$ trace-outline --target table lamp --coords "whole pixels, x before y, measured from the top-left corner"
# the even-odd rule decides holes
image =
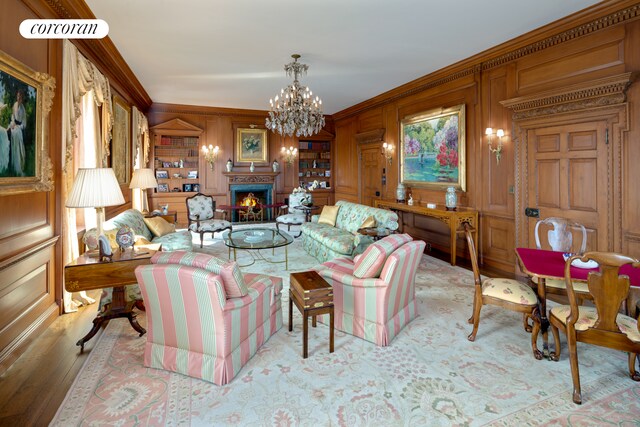
[[[129,188],[132,189],[141,189],[142,214],[148,214],[148,201],[146,189],[152,188],[156,188],[158,185],[156,178],[155,178],[153,170],[149,168],[142,168],[134,170],[134,171]]]
[[[99,236],[103,234],[104,211],[104,207],[121,205],[125,203],[123,195],[113,169],[109,168],[80,168],[75,177],[73,185],[65,206],[71,208],[88,208],[92,207],[96,209],[97,217],[97,227]]]

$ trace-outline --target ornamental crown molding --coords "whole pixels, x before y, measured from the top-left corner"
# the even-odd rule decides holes
[[[631,72],[567,86],[562,90],[549,90],[526,96],[500,101],[503,106],[514,110],[514,118],[519,119],[529,117],[608,105],[618,104],[626,102],[626,91],[635,79],[638,73]]]
[[[385,130],[384,128],[376,129],[359,133],[354,136],[358,144],[370,143],[377,142],[382,142],[384,136]]]

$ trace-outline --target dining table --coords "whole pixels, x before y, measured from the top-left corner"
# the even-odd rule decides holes
[[[547,317],[546,300],[546,281],[550,279],[565,280],[565,253],[556,251],[528,248],[515,248],[516,256],[521,269],[532,281],[536,288],[540,306],[540,318],[543,341],[543,351],[539,358],[549,358],[548,336],[549,322]],[[629,276],[630,290],[626,300],[626,313],[633,317],[637,316],[637,305],[640,300],[640,268],[635,268],[630,264],[620,267],[619,274]],[[572,282],[587,282],[589,273],[598,271],[598,267],[590,268],[579,267],[572,264],[570,271]]]

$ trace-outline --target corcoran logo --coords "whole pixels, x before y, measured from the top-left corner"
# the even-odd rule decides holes
[[[101,19],[28,19],[21,22],[19,29],[20,33],[24,38],[33,39],[101,39],[108,35],[109,30],[109,26],[107,22]]]

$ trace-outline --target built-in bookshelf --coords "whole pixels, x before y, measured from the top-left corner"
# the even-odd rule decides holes
[[[188,123],[180,119],[174,119],[151,127],[153,139],[151,158],[151,165],[154,169],[158,187],[150,193],[150,199],[151,209],[159,209],[167,204],[169,210],[176,210],[179,226],[186,226],[187,222],[185,199],[202,190],[201,186],[204,181],[201,176],[200,157],[200,150],[202,129]]]
[[[158,184],[157,192],[198,192],[200,186],[198,173],[199,167],[199,138],[192,136],[160,135],[155,144],[154,149],[154,167]]]
[[[299,153],[299,185],[303,187],[307,187],[317,179],[321,189],[331,189],[332,185],[331,154],[331,141],[307,141],[301,140],[298,147]]]

